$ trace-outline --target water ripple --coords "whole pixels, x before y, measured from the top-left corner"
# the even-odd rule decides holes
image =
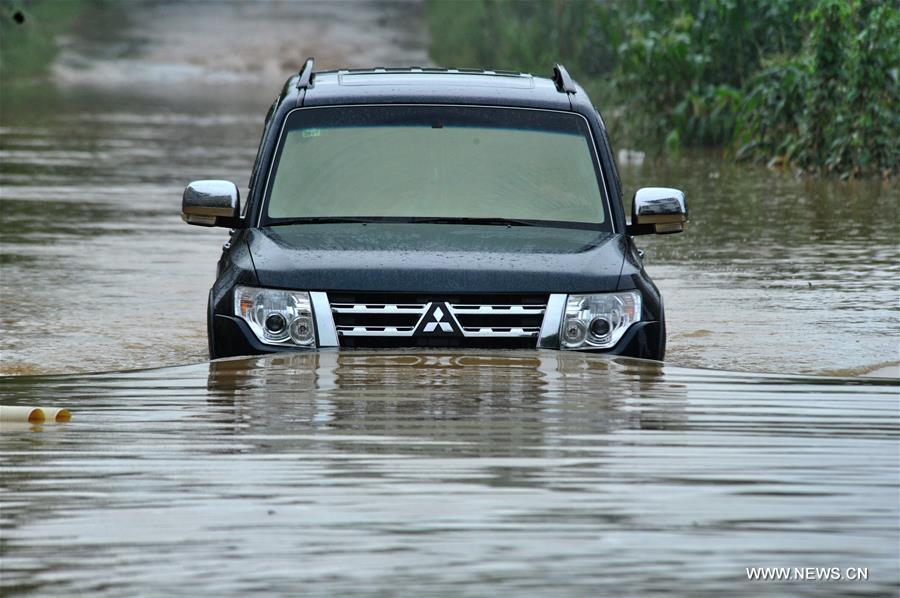
[[[74,376],[0,378],[3,403],[52,403],[74,411],[70,424],[3,429],[0,442],[4,590],[101,594],[245,592],[374,595],[421,587],[425,593],[477,595],[512,593],[569,595],[638,594],[664,590],[693,595],[754,595],[763,589],[796,594],[889,594],[899,590],[897,521],[900,517],[898,381],[753,375],[677,368],[649,362],[552,352],[325,352],[236,360],[147,371]],[[745,581],[745,566],[868,566],[869,582],[765,586]]]

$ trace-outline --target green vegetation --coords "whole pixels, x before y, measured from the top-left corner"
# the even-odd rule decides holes
[[[823,170],[849,176],[874,174],[895,175],[900,161],[900,128],[898,72],[900,68],[900,13],[888,4],[838,2],[829,0],[820,2],[807,18],[811,28],[803,50],[795,55],[773,57],[767,61],[746,88],[747,97],[738,116],[736,138],[739,144],[738,156],[761,160],[770,159],[787,161],[810,171]]]
[[[647,147],[676,152],[681,147],[723,147],[737,158],[791,166],[805,171],[844,176],[896,176],[900,159],[900,80],[900,12],[895,4],[871,0],[770,0],[762,3],[739,0],[547,0],[536,2],[509,0],[430,0],[428,10],[432,57],[438,63],[459,66],[506,68],[546,74],[552,62],[561,61],[599,102],[618,138]]]
[[[57,53],[57,36],[66,31],[85,10],[93,0],[0,0],[0,84],[5,86],[32,80],[44,74]]]

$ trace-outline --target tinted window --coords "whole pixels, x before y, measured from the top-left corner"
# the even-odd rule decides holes
[[[270,185],[265,222],[309,217],[464,218],[502,218],[571,223],[598,226],[608,222],[597,163],[586,120],[573,113],[518,109],[436,106],[358,106],[294,110],[289,117],[276,156],[276,165]]]

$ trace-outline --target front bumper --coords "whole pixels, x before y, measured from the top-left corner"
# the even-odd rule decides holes
[[[299,351],[315,350],[289,346],[276,346],[264,344],[259,341],[246,323],[234,316],[214,314],[210,322],[210,357],[215,358]],[[665,327],[662,321],[641,321],[631,326],[620,341],[611,349],[589,351],[610,354],[658,360],[663,360],[665,348]],[[558,349],[558,345],[550,346],[540,338],[534,348]],[[335,347],[331,344],[322,347]]]

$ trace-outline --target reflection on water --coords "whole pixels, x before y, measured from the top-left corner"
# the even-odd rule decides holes
[[[10,430],[0,434],[4,592],[27,588],[41,593],[110,595],[228,593],[386,594],[401,588],[424,588],[439,594],[617,595],[665,590],[694,595],[757,595],[761,592],[886,595],[898,591],[898,522],[900,518],[897,383],[888,381],[778,377],[682,369],[646,362],[550,352],[479,353],[323,352],[248,359],[133,373],[0,379],[0,401],[16,405],[45,400],[74,411],[70,424]],[[869,582],[764,584],[745,582],[745,566],[869,567]]]

